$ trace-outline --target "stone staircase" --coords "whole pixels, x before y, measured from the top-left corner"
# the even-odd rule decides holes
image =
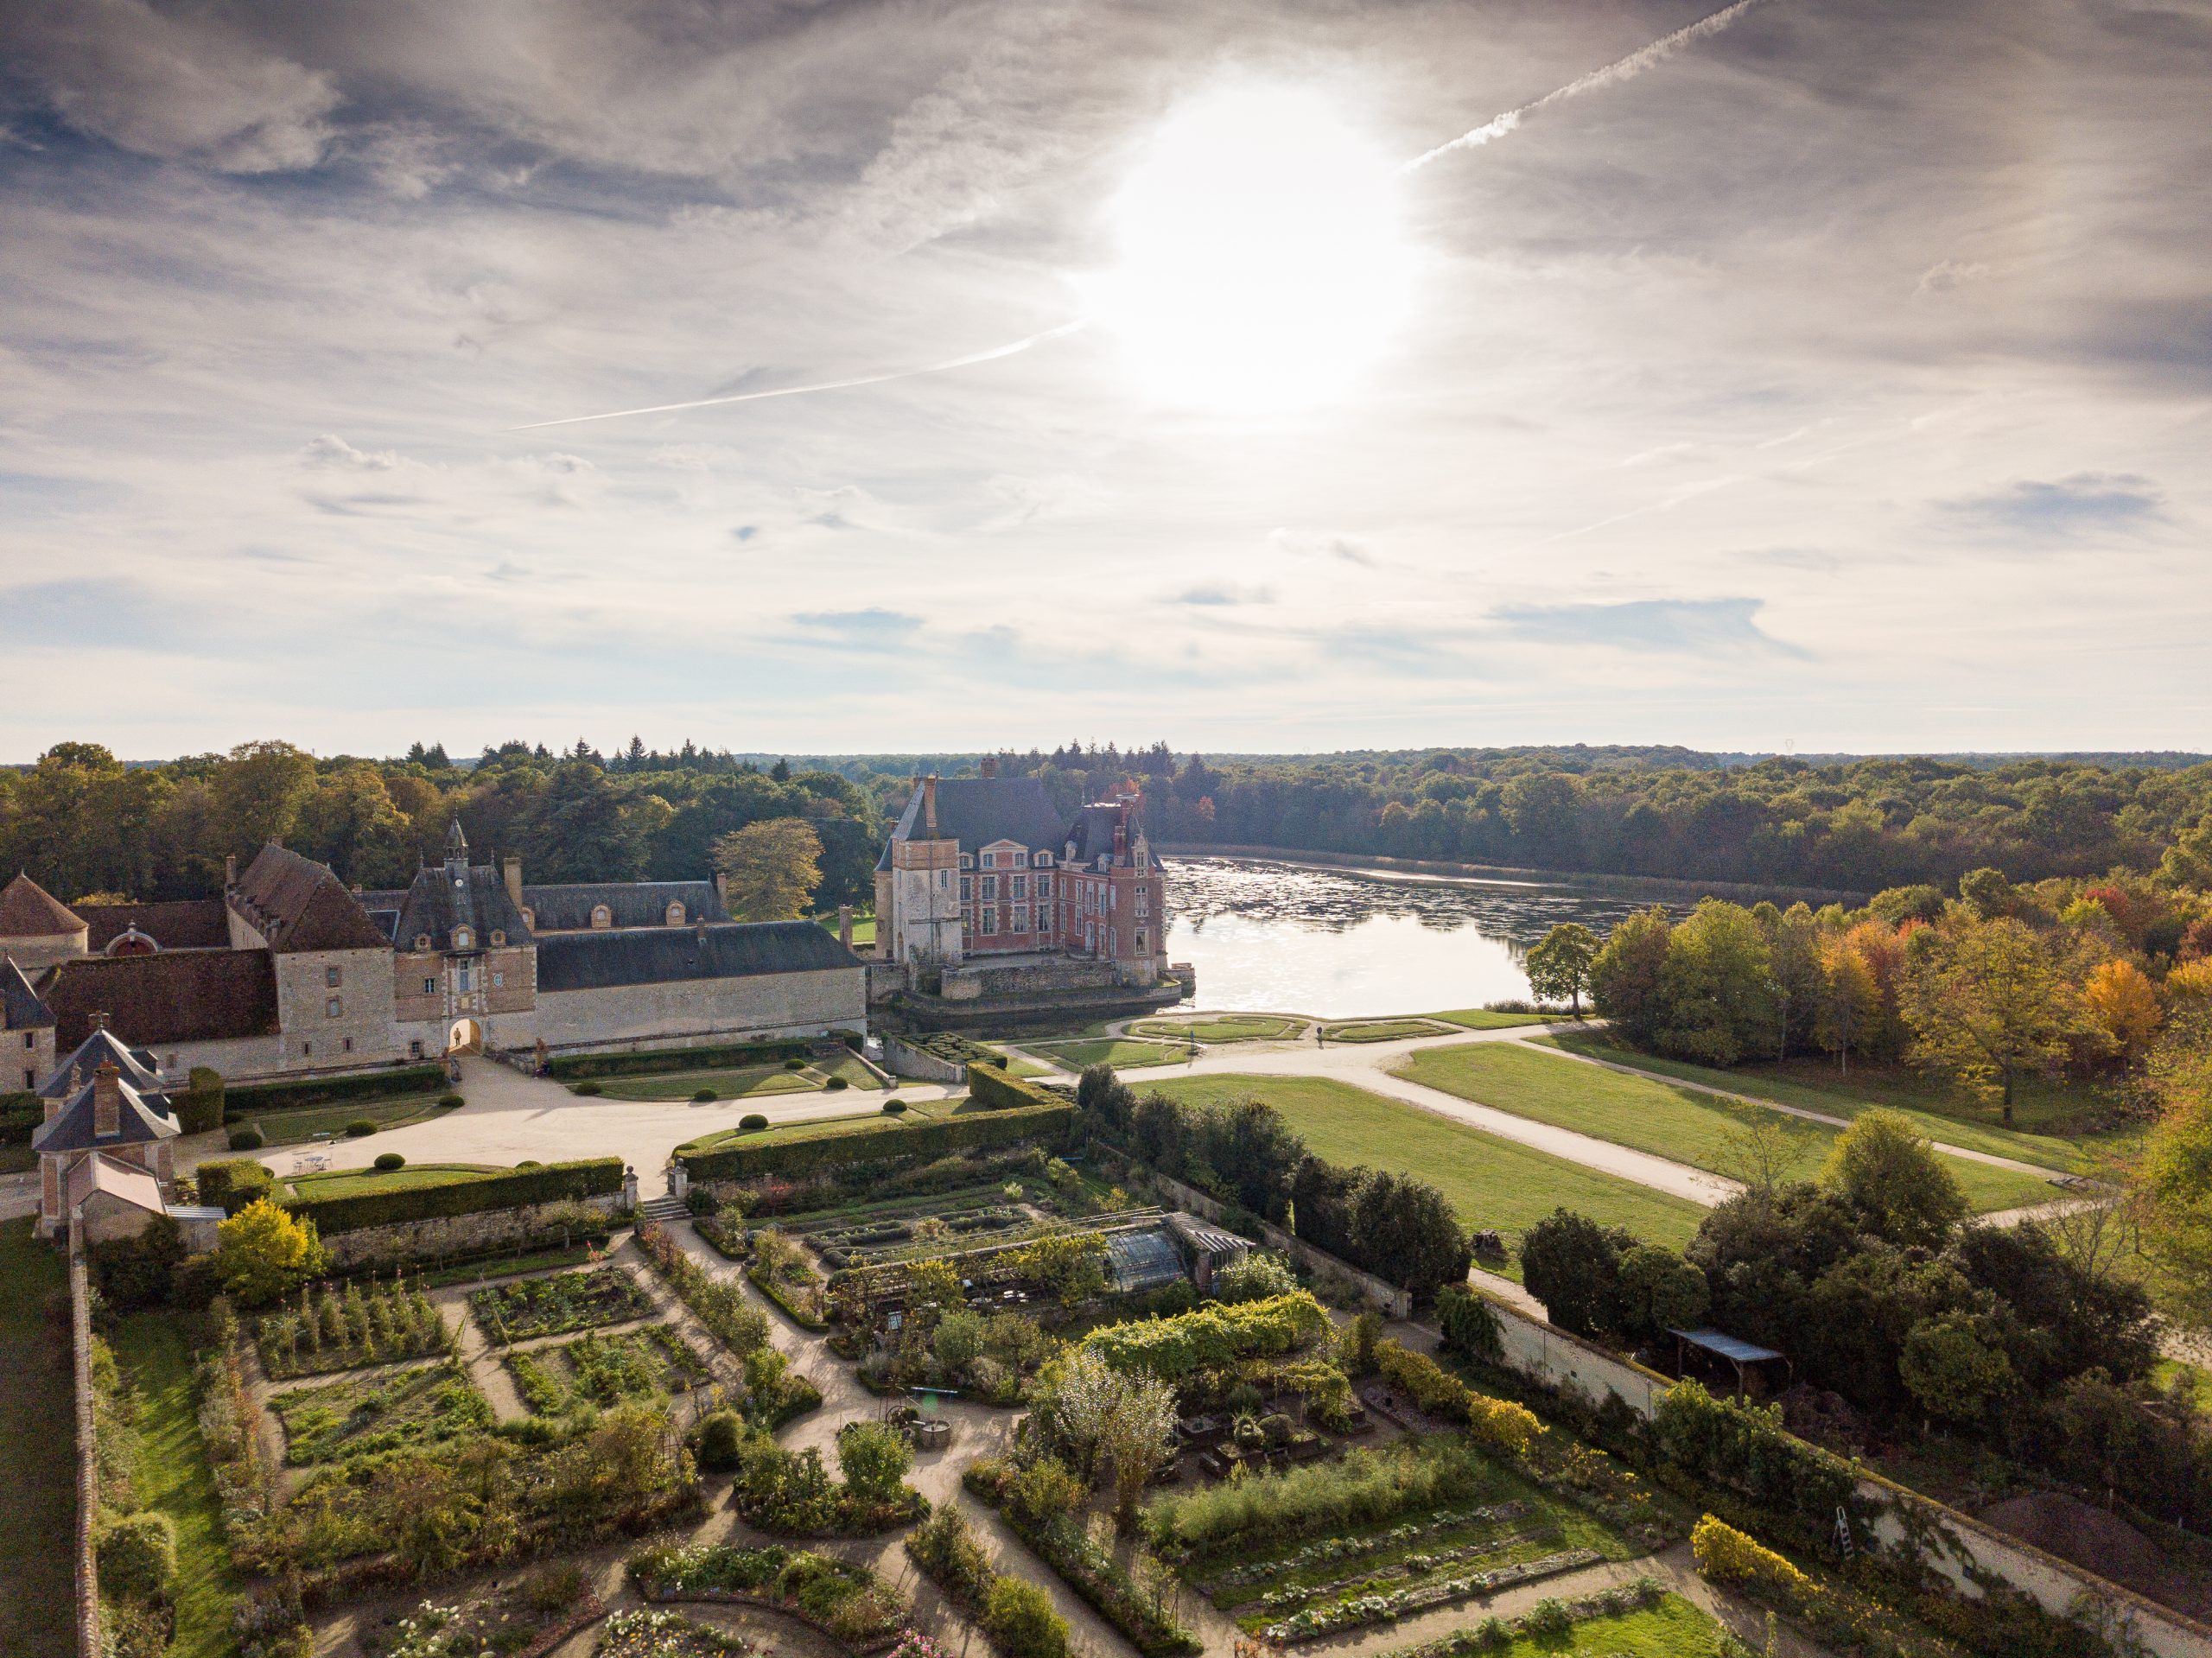
[[[633,1218],[639,1223],[651,1221],[666,1224],[690,1218],[690,1210],[683,1201],[671,1196],[663,1196],[641,1200],[637,1206]]]

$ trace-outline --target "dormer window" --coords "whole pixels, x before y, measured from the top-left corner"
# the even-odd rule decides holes
[[[1033,861],[1035,867],[1047,868],[1052,866],[1053,855],[1049,850],[1039,850],[1033,854]]]
[[[680,901],[671,901],[665,908],[665,924],[670,926],[680,926],[685,924],[686,917],[685,905]]]
[[[455,929],[453,935],[453,948],[458,950],[467,950],[474,948],[474,934],[470,929],[465,927]]]
[[[490,935],[490,942],[493,947],[503,947],[506,943],[506,936],[504,931],[494,929]]]
[[[414,947],[416,951],[427,951],[431,949],[432,942],[430,936],[426,933],[420,933],[415,937]]]
[[[996,853],[986,851],[981,854],[981,868],[988,869],[996,867]]]
[[[962,870],[971,870],[974,866],[974,860],[972,854],[960,854],[958,859],[958,867]]]
[[[612,920],[611,908],[602,904],[594,905],[591,912],[591,927],[595,930],[604,930],[611,927]]]

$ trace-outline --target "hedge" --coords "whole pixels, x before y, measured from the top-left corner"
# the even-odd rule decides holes
[[[1059,1150],[1075,1124],[1075,1109],[1068,1102],[1047,1096],[1051,1102],[920,1121],[909,1117],[846,1120],[677,1154],[690,1180],[741,1179],[766,1175],[795,1175],[842,1165],[885,1159],[943,1156],[956,1152],[1029,1140]]]
[[[35,1130],[44,1121],[43,1103],[35,1094],[29,1091],[12,1091],[0,1095],[0,1144],[28,1144]]]
[[[435,1064],[421,1064],[345,1077],[229,1088],[226,1103],[226,1121],[238,1121],[276,1110],[353,1101],[378,1099],[444,1089],[448,1079],[443,1067]]]
[[[1127,1322],[1092,1331],[1084,1344],[1115,1370],[1146,1373],[1169,1383],[1201,1370],[1222,1369],[1240,1359],[1278,1356],[1311,1344],[1331,1329],[1327,1313],[1309,1292],[1300,1291],[1235,1305],[1209,1305],[1175,1317]]]
[[[625,1163],[619,1156],[558,1163],[437,1184],[413,1185],[324,1198],[295,1196],[285,1205],[301,1218],[312,1219],[323,1236],[383,1225],[609,1195],[622,1190]]]
[[[1694,1380],[1683,1380],[1669,1389],[1654,1412],[1650,1438],[1666,1460],[1702,1481],[1737,1490],[1770,1510],[1794,1516],[1818,1537],[1853,1497],[1858,1480],[1849,1463],[1786,1432],[1779,1406],[1755,1406],[1736,1398],[1716,1399]]]
[[[771,1042],[555,1058],[547,1062],[546,1074],[555,1079],[568,1080],[625,1075],[726,1068],[810,1058],[812,1049],[810,1042],[788,1039]]]
[[[225,1126],[226,1089],[222,1075],[208,1066],[194,1066],[190,1069],[188,1088],[171,1096],[181,1132],[190,1134],[213,1131]]]
[[[995,1068],[970,1067],[968,1077],[970,1098],[995,1110],[1039,1105],[1065,1106],[1065,1097],[1028,1079],[1017,1078]]]
[[[200,1204],[220,1207],[232,1216],[255,1200],[270,1195],[274,1177],[267,1166],[253,1159],[245,1158],[203,1161],[194,1172]]]

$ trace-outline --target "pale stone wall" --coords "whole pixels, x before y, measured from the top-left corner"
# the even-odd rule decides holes
[[[964,1085],[967,1080],[966,1064],[950,1061],[887,1034],[882,1039],[886,1069],[896,1076],[954,1085]]]
[[[10,956],[27,976],[35,977],[40,971],[66,961],[81,958],[88,954],[88,928],[81,927],[73,932],[0,938],[0,953]]]
[[[552,1050],[569,1050],[627,1044],[683,1045],[687,1040],[813,1035],[836,1029],[864,1030],[867,1015],[866,969],[858,966],[801,973],[785,973],[539,994],[535,1018],[536,1034]]]
[[[35,1089],[58,1064],[54,1028],[49,1026],[17,1032],[6,1049],[5,1070],[0,1071],[0,1092],[12,1091],[19,1086],[25,1090]]]
[[[1408,1292],[1357,1268],[1263,1220],[1260,1228],[1264,1246],[1289,1256],[1310,1271],[1348,1280],[1369,1303],[1389,1317],[1402,1320],[1410,1315],[1412,1299]],[[1209,1194],[1147,1168],[1145,1176],[1164,1190],[1177,1207],[1219,1224],[1226,1207]]]
[[[396,1057],[392,1015],[394,1002],[394,956],[387,949],[285,952],[273,956],[280,1027],[283,1033],[287,1066],[293,1069],[382,1064]],[[334,1017],[327,1011],[334,1001],[340,1012]]]
[[[321,1239],[335,1269],[343,1270],[373,1261],[411,1261],[494,1251],[537,1242],[551,1232],[544,1217],[554,1204],[537,1204],[399,1223],[333,1234]],[[617,1220],[627,1211],[628,1201],[621,1192],[578,1201],[598,1214]]]
[[[69,1232],[68,1259],[77,1497],[74,1540],[74,1618],[78,1658],[102,1658],[105,1651],[99,1611],[94,1536],[99,1505],[98,1461],[92,1368],[91,1295],[82,1229],[73,1219]]]
[[[192,1066],[206,1066],[215,1070],[229,1082],[276,1077],[289,1070],[316,1066],[313,1060],[300,1067],[288,1067],[282,1035],[271,1035],[168,1044],[155,1051],[162,1078],[183,1087]],[[334,1064],[328,1069],[342,1069]]]

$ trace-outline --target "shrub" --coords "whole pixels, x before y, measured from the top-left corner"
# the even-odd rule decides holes
[[[1309,1345],[1330,1329],[1328,1315],[1309,1292],[1300,1291],[1234,1306],[1209,1305],[1179,1316],[1112,1325],[1092,1332],[1085,1344],[1116,1369],[1142,1371],[1170,1382],[1202,1369],[1217,1369],[1239,1359],[1277,1356]]]
[[[1698,1571],[1710,1579],[1724,1584],[1758,1586],[1793,1602],[1813,1588],[1811,1580],[1786,1559],[1708,1514],[1693,1529],[1691,1542]]]
[[[426,1185],[333,1197],[295,1198],[289,1206],[296,1214],[311,1218],[323,1233],[334,1233],[396,1223],[481,1212],[609,1195],[621,1190],[624,1163],[619,1156],[575,1160]]]
[[[1433,1508],[1491,1490],[1497,1479],[1493,1466],[1482,1453],[1465,1442],[1440,1437],[1404,1440],[1386,1447],[1355,1449],[1338,1461],[1295,1466],[1281,1473],[1234,1481],[1160,1499],[1147,1511],[1147,1526],[1156,1542],[1206,1556],[1264,1540],[1271,1543],[1324,1529],[1345,1529],[1376,1523],[1414,1510]]]
[[[245,1151],[260,1149],[266,1143],[260,1128],[250,1123],[232,1129],[227,1137],[227,1147],[233,1151]]]
[[[871,1502],[887,1499],[895,1494],[912,1463],[913,1449],[903,1434],[886,1422],[854,1420],[840,1429],[837,1435],[838,1458],[845,1482],[861,1499]]]
[[[1522,1621],[1524,1632],[1540,1642],[1551,1643],[1563,1640],[1572,1630],[1576,1618],[1567,1604],[1555,1597],[1545,1597],[1524,1614]]]
[[[226,1105],[225,1081],[218,1071],[203,1065],[190,1068],[188,1089],[173,1097],[181,1132],[188,1134],[213,1131],[223,1127]]]
[[[573,1084],[570,1089],[573,1096],[586,1097],[599,1096],[604,1092],[602,1087],[598,1082],[584,1081]]]
[[[795,1072],[804,1069],[805,1060],[797,1058],[791,1058],[784,1061],[784,1070]]]
[[[824,1086],[826,1091],[839,1091],[846,1089],[849,1085],[846,1078],[841,1076],[832,1075],[826,1081]]]
[[[1468,1410],[1471,1435],[1478,1443],[1516,1458],[1522,1457],[1541,1429],[1541,1423],[1533,1412],[1516,1402],[1478,1394],[1471,1395]]]
[[[257,1199],[219,1225],[214,1270],[228,1293],[245,1306],[266,1305],[322,1272],[327,1261],[313,1220],[302,1220],[265,1198]]]
[[[883,1115],[893,1116],[900,1115],[908,1109],[905,1102],[893,1098],[885,1102],[880,1109]]]
[[[273,1173],[267,1166],[251,1159],[213,1159],[200,1164],[195,1172],[200,1200],[203,1204],[223,1207],[228,1214],[235,1214],[254,1200],[269,1195],[273,1186]]]
[[[344,1132],[349,1137],[366,1137],[378,1133],[379,1125],[374,1121],[365,1118],[352,1120],[346,1124]]]
[[[1240,1303],[1264,1299],[1296,1292],[1299,1286],[1294,1273],[1281,1257],[1252,1250],[1239,1256],[1213,1275],[1212,1293],[1224,1303]]]
[[[892,1153],[903,1158],[937,1157],[957,1152],[1024,1142],[1058,1146],[1073,1128],[1073,1107],[1054,1098],[1051,1104],[960,1115],[906,1126],[899,1123],[842,1121],[811,1128],[795,1129],[761,1141],[743,1141],[677,1154],[694,1180],[743,1179],[767,1174],[796,1175],[879,1159]],[[887,1135],[896,1135],[895,1147],[884,1140]]]
[[[1491,1364],[1501,1363],[1503,1358],[1503,1331],[1498,1316],[1487,1300],[1463,1286],[1447,1286],[1438,1293],[1437,1309],[1446,1348],[1464,1356]]]
[[[715,1089],[711,1087],[702,1087],[694,1091],[691,1098],[694,1102],[703,1103],[714,1102],[717,1097]]]
[[[765,1130],[769,1126],[768,1120],[764,1114],[750,1113],[741,1116],[739,1126],[741,1130],[749,1131]]]
[[[1022,1579],[1001,1576],[994,1582],[985,1598],[981,1619],[985,1633],[1007,1658],[1066,1658],[1069,1628],[1052,1606],[1050,1597],[1039,1586]]]
[[[404,1154],[395,1152],[386,1152],[377,1155],[373,1161],[373,1168],[381,1171],[397,1170],[405,1166],[406,1159]]]
[[[99,1583],[102,1592],[143,1603],[164,1598],[174,1582],[176,1566],[175,1528],[168,1515],[158,1511],[145,1511],[111,1520],[102,1525],[96,1541]]]
[[[734,1411],[725,1409],[710,1413],[701,1424],[696,1454],[699,1468],[711,1471],[729,1471],[739,1466],[745,1424]]]
[[[1716,1400],[1694,1381],[1677,1382],[1662,1399],[1652,1420],[1652,1437],[1665,1459],[1701,1480],[1736,1490],[1771,1511],[1795,1515],[1817,1533],[1828,1529],[1837,1509],[1848,1504],[1857,1483],[1850,1466],[1839,1458],[1791,1436],[1783,1428],[1779,1407],[1757,1407],[1735,1399]]]
[[[456,1109],[465,1104],[465,1096],[456,1092],[448,1092],[440,1096],[435,1103],[442,1109]]]
[[[971,1099],[993,1110],[1049,1105],[1065,1109],[1068,1103],[1061,1096],[1028,1079],[1016,1078],[999,1069],[970,1067],[968,1078]]]
[[[906,1549],[923,1572],[946,1590],[954,1599],[972,1610],[981,1607],[996,1577],[966,1515],[955,1505],[945,1502],[906,1539]]]

